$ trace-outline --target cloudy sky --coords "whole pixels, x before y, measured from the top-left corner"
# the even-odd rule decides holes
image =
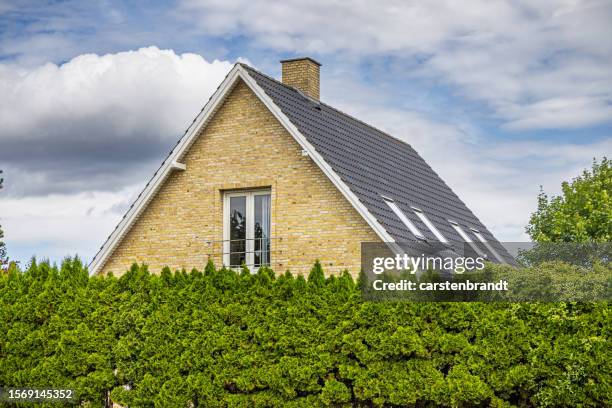
[[[280,77],[279,59],[307,55],[322,62],[322,100],[403,139],[415,147],[501,241],[525,241],[524,227],[535,206],[540,184],[548,193],[558,193],[561,181],[572,178],[596,158],[612,154],[612,1],[469,1],[381,2],[375,7],[369,1],[260,1],[244,0],[119,2],[103,0],[93,7],[82,1],[0,1],[0,168],[4,170],[5,188],[0,194],[0,222],[5,232],[9,255],[24,263],[33,255],[54,260],[77,253],[89,261],[158,165],[235,62],[244,61],[273,76]]]

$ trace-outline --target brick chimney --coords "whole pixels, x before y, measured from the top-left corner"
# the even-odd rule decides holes
[[[320,100],[320,68],[321,64],[313,59],[308,57],[298,58],[282,60],[280,61],[282,66],[282,82],[287,85],[296,88],[308,96],[316,100]]]

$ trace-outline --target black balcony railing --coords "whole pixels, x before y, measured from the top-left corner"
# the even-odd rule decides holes
[[[270,237],[268,238],[234,239],[232,240],[209,240],[205,241],[208,248],[208,257],[215,257],[221,256],[223,264],[232,268],[238,268],[245,264],[251,268],[258,268],[261,266],[270,266],[273,252],[274,243],[282,239],[277,237]]]

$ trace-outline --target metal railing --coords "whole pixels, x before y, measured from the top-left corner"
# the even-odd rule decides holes
[[[258,238],[223,240],[204,240],[208,248],[207,255],[213,257],[221,256],[224,264],[227,263],[229,267],[236,268],[241,267],[243,262],[247,264],[250,268],[271,265],[271,255],[277,251],[273,249],[273,243],[283,240],[279,237],[269,237],[265,238]],[[242,243],[241,247],[237,251],[232,243]]]

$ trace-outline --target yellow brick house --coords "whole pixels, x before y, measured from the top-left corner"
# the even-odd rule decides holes
[[[320,101],[320,64],[309,57],[282,61],[282,81],[278,81],[240,63],[235,65],[108,238],[90,264],[91,274],[112,272],[119,276],[135,262],[148,264],[154,273],[166,265],[173,269],[203,267],[208,260],[233,267],[246,263],[253,270],[265,264],[278,271],[289,269],[295,273],[306,273],[318,258],[328,273],[338,273],[345,269],[354,274],[359,273],[361,242],[442,242],[450,247],[468,242],[502,263],[509,256],[489,231],[442,180],[408,144],[343,113]]]

